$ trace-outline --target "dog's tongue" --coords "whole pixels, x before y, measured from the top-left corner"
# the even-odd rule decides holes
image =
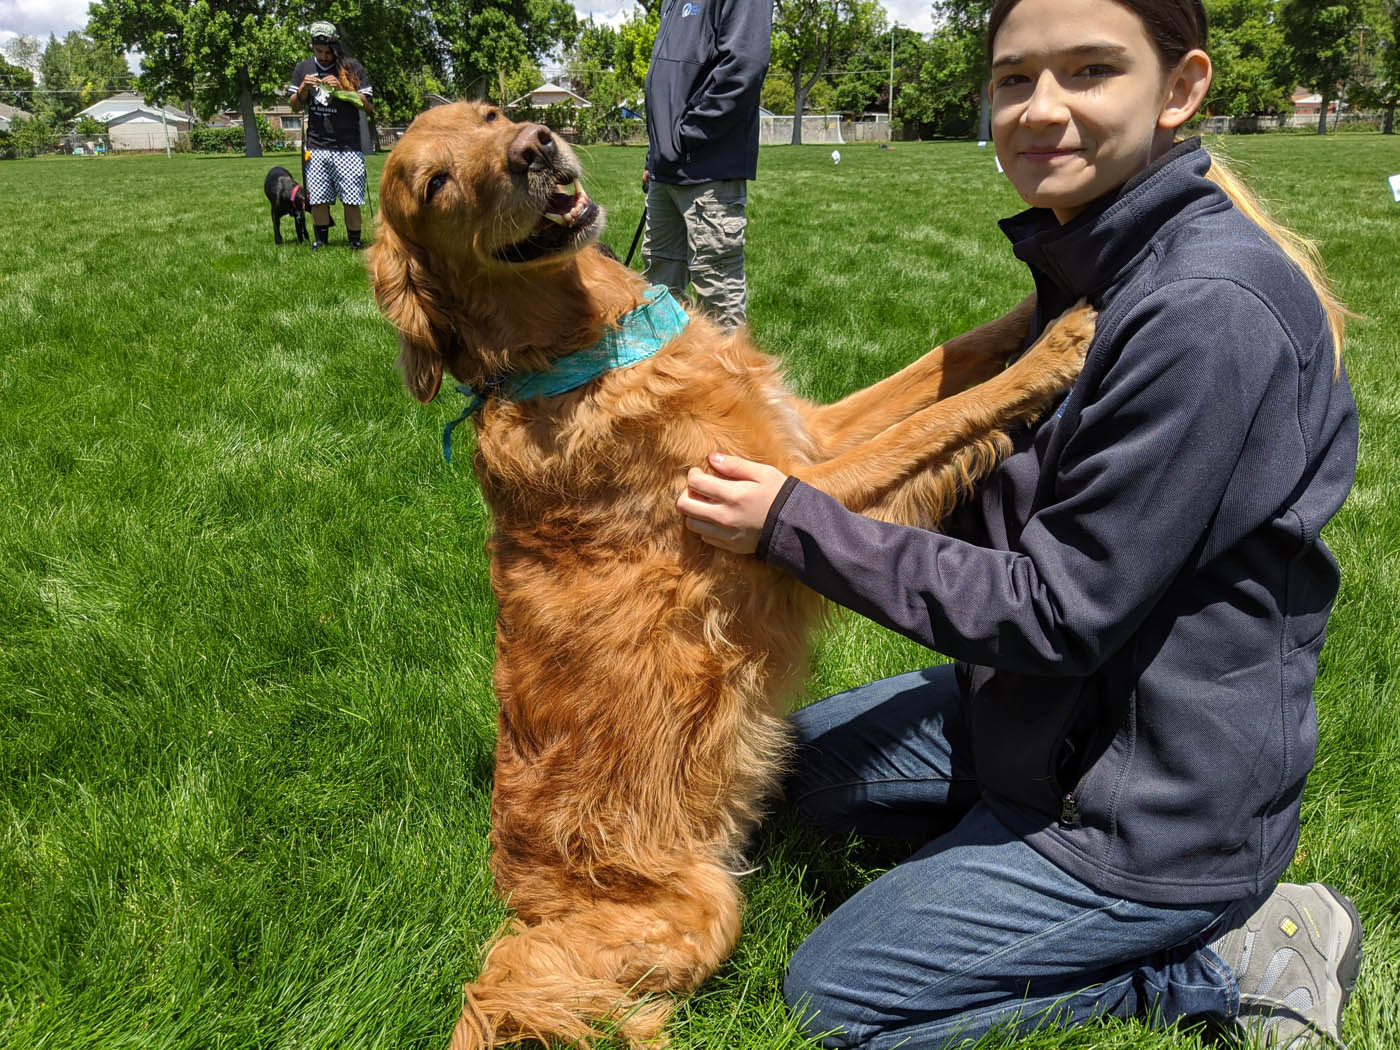
[[[570,185],[557,185],[547,205],[544,220],[563,226],[572,225],[591,201],[575,179]]]

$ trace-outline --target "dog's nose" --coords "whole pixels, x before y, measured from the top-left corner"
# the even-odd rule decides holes
[[[556,143],[549,129],[541,125],[526,125],[517,135],[508,147],[507,154],[508,166],[513,173],[522,174],[528,171],[539,171],[551,165],[558,152]]]

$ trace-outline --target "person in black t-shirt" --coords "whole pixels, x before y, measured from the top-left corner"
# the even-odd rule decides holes
[[[361,207],[366,200],[366,176],[361,133],[361,114],[373,115],[372,86],[364,67],[344,51],[334,24],[318,20],[309,27],[313,56],[300,62],[292,71],[289,102],[294,112],[308,111],[303,147],[306,152],[305,185],[312,211],[315,235],[312,248],[319,248],[326,244],[331,223],[330,206],[338,197],[343,204],[345,224],[350,247],[363,248]]]

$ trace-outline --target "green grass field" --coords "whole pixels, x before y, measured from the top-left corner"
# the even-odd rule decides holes
[[[438,429],[460,406],[452,395],[425,409],[406,396],[392,367],[396,348],[339,226],[330,251],[273,245],[261,183],[267,166],[295,161],[153,157],[44,159],[0,164],[0,953],[0,1044],[13,1048],[443,1048],[481,945],[505,915],[484,868],[494,715],[489,679],[494,612],[483,551],[486,517],[465,456],[443,464]],[[1284,219],[1319,242],[1343,296],[1359,314],[1346,353],[1363,425],[1356,491],[1326,534],[1345,571],[1317,688],[1321,741],[1291,880],[1329,880],[1353,895],[1366,923],[1366,967],[1345,1023],[1352,1048],[1400,1047],[1400,405],[1393,354],[1400,341],[1400,212],[1384,183],[1400,166],[1400,138],[1361,136],[1242,138],[1220,144]],[[836,167],[826,146],[765,149],[750,200],[750,319],[758,343],[782,357],[803,393],[830,398],[889,373],[939,340],[1007,310],[1030,286],[993,223],[1020,203],[975,144],[846,145]],[[733,960],[675,1015],[676,1049],[802,1047],[778,991],[786,957],[829,908],[869,876],[856,852],[777,823],[756,844],[743,939]],[[844,615],[823,635],[812,669],[812,697],[931,661],[923,650]],[[612,213],[607,239],[623,255],[640,214],[640,149],[585,149],[586,186]],[[1109,1023],[992,1046],[1182,1050],[1205,1045],[1199,1032],[1153,1032],[1139,1023]]]

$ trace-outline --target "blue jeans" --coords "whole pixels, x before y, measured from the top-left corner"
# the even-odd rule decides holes
[[[1013,835],[983,805],[965,758],[969,753],[958,688],[950,665],[881,680],[819,702],[792,715],[800,746],[787,797],[802,818],[833,835],[857,834],[927,844],[845,902],[801,945],[790,962],[783,993],[811,1037],[826,1033],[823,1046],[884,1050],[900,1045],[926,1050],[980,1037],[992,1029],[1021,1035],[1045,1024],[1073,1025],[1100,1016],[1151,1018],[1162,1025],[1197,1016],[1234,1017],[1239,1007],[1234,975],[1206,945],[1231,901],[1186,907],[1143,904],[1098,892],[1052,864]]]

